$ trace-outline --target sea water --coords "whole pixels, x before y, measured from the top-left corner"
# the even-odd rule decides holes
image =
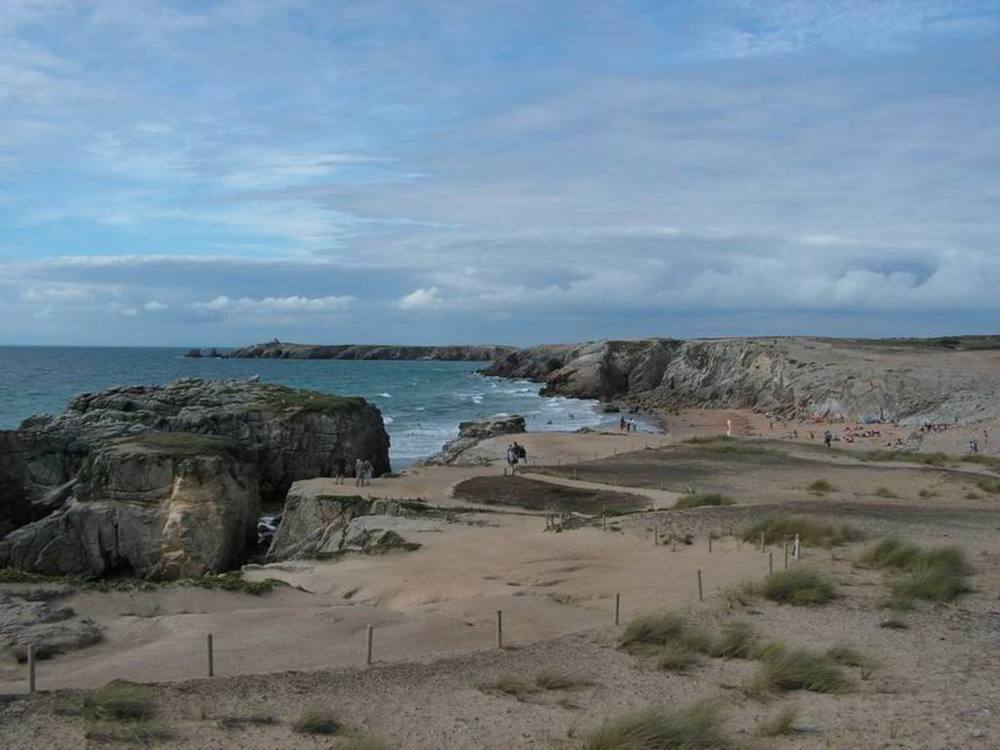
[[[540,385],[526,381],[486,377],[475,372],[487,363],[424,361],[369,361],[184,358],[184,349],[138,348],[0,347],[0,429],[14,429],[27,416],[40,413],[59,414],[73,396],[121,385],[164,384],[181,377],[215,379],[260,377],[262,381],[336,394],[362,396],[379,407],[391,440],[390,455],[394,468],[403,467],[440,449],[443,443],[457,435],[459,422],[497,415],[523,415],[530,430],[573,430],[617,422],[618,417],[601,414],[594,401],[538,396]]]

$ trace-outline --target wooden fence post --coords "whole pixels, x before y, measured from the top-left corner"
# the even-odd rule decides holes
[[[27,646],[27,659],[28,679],[29,693],[34,693],[36,690],[36,667],[35,644],[30,642]]]
[[[365,656],[365,665],[371,665],[373,660],[373,625],[369,624],[366,627]]]
[[[207,634],[207,668],[209,677],[214,677],[214,649],[213,634]]]
[[[702,572],[699,568],[697,571],[697,577],[698,589],[699,601],[703,601],[703,591]]]
[[[497,609],[496,616],[496,646],[499,650],[503,648],[503,632],[502,611]]]
[[[616,626],[620,624],[620,593],[615,593],[614,616],[614,623]]]

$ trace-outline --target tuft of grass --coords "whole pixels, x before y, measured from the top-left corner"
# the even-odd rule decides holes
[[[918,463],[929,466],[943,466],[958,459],[939,452],[929,453],[920,453],[908,451],[890,450],[881,450],[877,451],[859,451],[854,454],[865,461],[885,462],[892,461]]]
[[[108,721],[93,721],[87,723],[84,735],[85,739],[94,742],[108,744],[113,743],[137,745],[147,747],[159,742],[167,742],[177,739],[177,732],[168,724],[161,721],[130,721],[126,722]]]
[[[992,470],[1000,473],[1000,456],[988,456],[977,453],[966,455],[961,457],[961,461],[968,463],[973,463],[986,466]]]
[[[831,492],[836,491],[836,487],[826,479],[820,479],[814,481],[807,486],[807,490],[813,494],[822,495]]]
[[[669,644],[673,647],[679,646],[694,653],[710,653],[713,647],[713,640],[710,634],[700,628],[690,625],[683,617],[671,612],[643,615],[632,620],[627,627],[620,644],[621,648],[633,654],[656,654]]]
[[[673,641],[664,645],[660,651],[657,663],[660,669],[682,673],[688,671],[700,663],[699,654],[688,644],[681,641]]]
[[[262,392],[258,400],[258,405],[262,408],[272,410],[299,410],[307,412],[319,412],[338,413],[358,411],[366,405],[366,401],[359,397],[347,397],[301,389],[296,389],[275,384],[266,384],[261,387]]]
[[[292,725],[295,731],[304,734],[332,736],[341,732],[346,728],[331,710],[320,706],[314,706],[306,709],[298,719]]]
[[[852,686],[851,681],[838,665],[825,656],[800,649],[793,650],[779,649],[763,661],[746,687],[746,692],[754,697],[762,698],[776,691],[804,690],[821,693],[846,693]]]
[[[535,684],[539,689],[551,691],[564,690],[575,690],[590,686],[594,683],[587,679],[551,670],[547,670],[537,674],[535,678]]]
[[[97,721],[141,721],[150,719],[154,712],[154,700],[152,692],[148,687],[135,683],[122,680],[115,680],[100,688],[94,689],[85,695],[83,703],[83,713],[89,719]]]
[[[883,486],[878,488],[875,493],[876,496],[881,498],[892,499],[900,497],[889,488]]]
[[[117,591],[152,591],[167,587],[194,587],[210,589],[219,589],[257,595],[268,593],[277,587],[287,585],[279,579],[268,579],[253,581],[244,579],[240,570],[221,573],[208,573],[198,576],[164,580],[131,578],[107,578],[95,579],[76,576],[55,576],[33,573],[9,567],[0,567],[0,583],[45,583],[66,585],[75,589],[104,592]]]
[[[913,598],[939,602],[947,602],[970,590],[968,579],[974,572],[963,550],[957,547],[927,549],[915,544],[894,538],[886,538],[864,551],[857,561],[859,565],[888,571],[894,577],[888,585],[897,603],[903,607]]]
[[[794,568],[776,572],[767,577],[759,588],[761,594],[772,601],[800,606],[805,605],[823,605],[837,597],[835,582],[824,574],[805,568]]]
[[[1000,479],[984,479],[977,481],[976,486],[983,491],[992,494],[1000,494]]]
[[[522,701],[541,690],[535,683],[525,678],[512,675],[503,675],[494,682],[481,685],[480,689],[486,691],[498,692],[502,694],[510,696]]]
[[[674,509],[684,509],[707,506],[728,506],[736,503],[732,498],[716,493],[693,493],[684,495],[675,502]]]
[[[826,655],[832,661],[843,666],[855,667],[870,671],[877,666],[875,660],[862,653],[855,648],[847,644],[838,644],[827,650]]]
[[[217,723],[220,728],[226,730],[238,730],[253,726],[257,726],[272,725],[278,723],[277,719],[270,715],[264,714],[251,714],[247,715],[227,716],[219,719]]]
[[[798,706],[792,705],[788,705],[783,707],[773,716],[759,722],[756,729],[755,734],[760,737],[770,737],[783,736],[791,734],[795,732],[794,723],[798,719],[800,711]]]
[[[538,673],[533,680],[513,675],[504,675],[493,682],[480,685],[479,689],[485,692],[496,692],[513,697],[520,701],[525,701],[530,697],[544,691],[576,690],[592,685],[591,681],[578,677],[555,671],[548,670]]]
[[[937,497],[938,493],[925,488],[920,490],[918,494],[920,498],[925,499],[929,499]]]
[[[845,524],[837,525],[815,521],[797,516],[782,514],[776,514],[763,517],[752,525],[743,529],[742,536],[744,541],[755,543],[759,542],[760,534],[764,533],[767,544],[793,539],[798,534],[803,545],[828,548],[864,540],[864,534],[858,528]]]
[[[745,622],[731,622],[723,625],[721,637],[717,642],[712,652],[713,656],[728,659],[738,658],[743,659],[753,658],[757,647],[758,637],[756,632],[750,624]]]
[[[981,497],[978,493],[970,491],[965,494],[964,497],[965,499],[976,500],[981,499]]]
[[[880,628],[899,630],[905,630],[909,629],[909,625],[898,617],[894,616],[890,616],[880,622]]]
[[[700,703],[669,713],[653,708],[630,713],[617,718],[607,720],[584,740],[582,750],[708,750],[727,746],[720,729],[721,722],[718,709],[707,703]]]

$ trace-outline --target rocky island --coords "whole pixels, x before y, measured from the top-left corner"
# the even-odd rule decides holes
[[[214,349],[207,353],[197,349],[190,350],[185,356],[191,357],[214,356],[225,358],[254,359],[327,359],[350,360],[423,360],[489,362],[515,351],[514,347],[490,345],[416,346],[378,345],[357,345],[353,344],[337,345],[301,344],[273,341],[245,347],[222,353]]]

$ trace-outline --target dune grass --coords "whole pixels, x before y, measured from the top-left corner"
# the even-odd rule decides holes
[[[795,732],[794,723],[798,719],[800,711],[798,706],[792,705],[787,705],[778,710],[774,716],[761,720],[756,727],[755,734],[759,737],[770,737],[783,736],[791,734]]]
[[[829,659],[835,663],[843,666],[854,667],[869,671],[874,669],[877,665],[877,661],[848,644],[837,644],[827,650],[826,655]]]
[[[931,499],[937,497],[938,493],[928,489],[924,488],[919,491],[918,496],[923,499]]]
[[[721,636],[712,651],[713,656],[728,659],[746,659],[753,658],[755,654],[758,640],[758,635],[750,624],[738,621],[723,624]]]
[[[514,675],[504,675],[492,682],[483,684],[478,687],[485,692],[496,692],[515,698],[520,701],[526,701],[531,697],[546,691],[568,691],[581,689],[593,685],[592,681],[584,678],[552,670],[547,670],[538,673],[533,679]]]
[[[798,534],[802,545],[829,548],[864,540],[864,534],[856,528],[847,524],[837,525],[786,514],[774,514],[762,518],[742,530],[742,537],[744,541],[755,543],[759,542],[760,534],[764,532],[766,544],[771,544],[792,539]]]
[[[886,538],[865,550],[856,561],[859,566],[883,570],[890,574],[889,587],[898,603],[904,607],[911,599],[920,599],[937,602],[948,602],[971,590],[968,580],[974,571],[963,550],[955,546],[930,549],[896,538]]]
[[[629,713],[606,721],[586,738],[582,746],[583,750],[706,750],[728,746],[721,732],[721,719],[717,708],[707,703],[700,703],[672,712],[652,708]]]
[[[682,444],[697,446],[698,450],[709,451],[715,453],[734,455],[766,455],[778,453],[774,448],[756,441],[736,438],[723,435],[708,435],[706,436],[696,436],[683,440]]]
[[[331,736],[342,733],[346,727],[337,717],[332,710],[322,706],[312,706],[305,709],[298,719],[291,725],[295,731],[302,734]]]
[[[849,678],[838,665],[825,655],[815,653],[802,649],[774,648],[771,653],[766,655],[757,671],[746,685],[744,690],[751,696],[757,698],[765,698],[774,692],[804,690],[820,693],[841,693],[849,691],[852,684]]]
[[[673,649],[680,647],[697,654],[709,654],[713,648],[713,637],[706,631],[690,624],[682,617],[672,612],[664,612],[639,616],[630,622],[620,643],[620,647],[632,654],[656,654],[669,645]]]
[[[814,481],[807,486],[807,490],[812,493],[818,495],[823,495],[837,490],[836,486],[835,486],[826,479],[819,479]]]
[[[826,575],[807,568],[793,568],[772,573],[759,586],[759,593],[767,599],[780,603],[801,606],[826,604],[837,597],[835,582]]]
[[[876,496],[881,498],[892,499],[898,498],[899,496],[889,488],[883,486],[878,488],[875,493]]]
[[[657,664],[660,669],[682,673],[690,670],[701,662],[699,652],[687,644],[681,641],[674,641],[666,644],[660,649]]]
[[[147,747],[160,742],[167,742],[177,739],[177,732],[168,724],[161,721],[92,721],[87,723],[84,732],[84,738],[95,743],[108,744],[123,744]]]
[[[155,709],[153,694],[148,687],[135,683],[122,680],[115,680],[102,687],[90,691],[84,696],[83,711],[85,717],[97,721],[129,720],[134,721],[148,720],[152,717]]]
[[[976,486],[981,490],[990,494],[1000,494],[1000,479],[984,479],[977,481]]]
[[[728,506],[736,503],[732,498],[716,493],[691,493],[684,495],[675,502],[674,509],[684,509],[707,506]]]

